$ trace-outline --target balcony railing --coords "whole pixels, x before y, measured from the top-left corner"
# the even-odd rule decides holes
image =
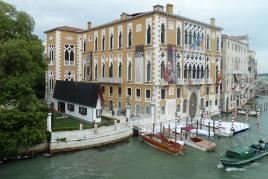
[[[122,78],[120,78],[106,77],[102,78],[104,77],[100,78],[100,80],[98,81],[105,83],[122,83]]]
[[[177,79],[176,84],[181,85],[197,85],[206,84],[210,84],[212,83],[212,79]]]
[[[64,64],[67,65],[74,65],[74,61],[64,61]]]

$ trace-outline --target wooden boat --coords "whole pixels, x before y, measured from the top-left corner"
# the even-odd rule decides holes
[[[214,151],[216,147],[216,144],[212,142],[206,140],[200,137],[196,136],[192,136],[184,140],[185,144],[186,145],[187,145],[194,148],[204,151],[208,152],[210,151]]]
[[[169,140],[161,134],[147,133],[141,133],[141,136],[144,141],[148,144],[158,149],[174,155],[183,154],[184,150],[184,147],[181,145],[173,141]]]
[[[263,142],[264,141],[259,141],[259,144],[254,144],[249,147],[246,147],[242,146],[236,147],[227,151],[226,154],[219,159],[221,164],[226,167],[241,167],[247,164],[251,163],[264,157],[267,155],[268,155],[268,144]]]

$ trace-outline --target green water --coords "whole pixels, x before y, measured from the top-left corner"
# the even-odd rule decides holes
[[[138,137],[131,137],[128,141],[105,147],[61,154],[51,157],[53,158],[38,157],[28,160],[16,161],[0,165],[0,179],[11,178],[87,178],[120,179],[131,178],[144,179],[148,178],[159,179],[218,179],[243,179],[266,179],[268,175],[268,157],[246,167],[239,169],[231,168],[223,169],[217,167],[219,157],[229,148],[240,144],[244,145],[248,145],[256,141],[261,137],[268,139],[268,111],[262,115],[260,128],[256,124],[256,117],[250,117],[249,121],[251,129],[245,132],[238,134],[231,138],[214,138],[218,149],[214,152],[208,153],[195,149],[187,147],[185,155],[181,156],[173,156],[155,149],[145,143]],[[245,120],[242,116],[240,120]],[[259,100],[266,101],[263,98]]]

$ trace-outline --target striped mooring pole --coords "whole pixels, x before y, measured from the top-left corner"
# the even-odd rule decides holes
[[[259,126],[260,122],[261,112],[260,114],[260,109],[258,109],[257,112],[257,126]]]
[[[234,117],[233,115],[231,122],[231,130],[234,131]]]
[[[219,119],[218,128],[218,136],[220,139],[221,133],[221,119]]]
[[[248,115],[249,115],[247,110],[246,115],[246,123],[248,123]]]

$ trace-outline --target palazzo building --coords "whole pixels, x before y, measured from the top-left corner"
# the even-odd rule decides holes
[[[127,103],[131,106],[131,112],[133,116],[142,116],[151,115],[151,106],[154,106],[155,111],[154,115],[156,120],[165,119],[174,119],[177,115],[194,117],[199,116],[202,110],[206,110],[212,114],[218,114],[220,102],[221,62],[221,34],[222,28],[216,26],[214,17],[210,19],[210,23],[205,23],[178,15],[174,14],[172,4],[167,4],[166,7],[159,5],[155,5],[151,11],[131,14],[126,13],[122,13],[118,19],[108,23],[93,27],[92,23],[88,22],[86,31],[66,26],[59,27],[46,31],[46,37],[45,46],[49,62],[47,76],[47,99],[51,98],[54,88],[55,80],[82,81],[100,83],[104,99],[104,104],[103,108],[107,110],[115,110],[117,113],[126,108]]]
[[[255,84],[257,69],[257,64],[255,58],[255,52],[249,50],[249,43],[248,36],[234,36],[222,35],[222,66],[223,70],[222,85],[222,110],[227,112],[232,110],[237,107],[242,108],[247,103],[249,99],[253,98],[255,95]]]

